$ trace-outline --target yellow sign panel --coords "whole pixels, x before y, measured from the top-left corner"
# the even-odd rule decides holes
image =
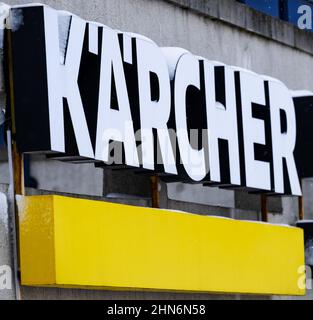
[[[299,267],[304,265],[304,256],[303,231],[296,228],[210,217],[147,208],[143,208],[86,200],[55,196],[36,196],[23,198],[19,202],[20,224],[20,245],[22,284],[32,286],[77,287],[96,289],[180,291],[197,292],[288,295],[304,295],[306,291],[298,287],[299,278],[305,276],[298,273]]]

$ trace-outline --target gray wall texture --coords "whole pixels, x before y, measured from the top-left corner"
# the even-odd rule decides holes
[[[232,0],[65,0],[41,0],[54,8],[70,11],[88,20],[100,22],[116,29],[138,33],[149,37],[161,46],[181,47],[209,59],[244,68],[282,80],[290,89],[313,90],[313,83],[311,79],[313,72],[313,34],[299,30],[287,23],[268,17]],[[105,195],[107,200],[140,205],[150,205],[149,192],[147,192],[148,178],[131,176],[127,173],[103,171],[88,165],[77,165],[63,164],[34,157],[31,162],[31,175],[37,179],[40,189],[55,192],[62,192],[99,197]],[[230,191],[222,191],[196,186],[185,186],[180,184],[170,185],[161,184],[161,207],[208,215],[217,215],[246,220],[258,220],[260,216],[260,197]],[[177,299],[249,299],[253,298],[272,299],[269,297],[222,296],[181,294],[99,292],[93,291],[39,288],[21,288],[22,298],[27,299]],[[294,198],[270,199],[270,222],[295,225],[298,218],[298,200]],[[10,256],[8,241],[8,229],[5,223],[6,211],[4,195],[0,194],[0,265],[8,263]],[[313,181],[308,180],[304,182],[304,194],[306,219],[313,219],[313,201],[310,195],[313,191]],[[0,156],[0,183],[8,183],[8,174],[5,151]],[[6,3],[11,5],[33,2],[28,0],[7,0]],[[11,298],[13,292],[0,292],[0,298]],[[307,299],[312,299],[313,293],[309,291]],[[38,191],[28,191],[35,195]]]
[[[6,275],[1,268],[5,266],[13,269],[12,264],[12,254],[10,240],[10,235],[8,213],[8,204],[7,197],[5,193],[0,192],[0,287],[2,288],[5,283],[4,282]],[[0,290],[0,300],[7,300],[15,298],[15,293],[13,289],[12,276],[10,283],[11,288],[4,290]],[[6,192],[6,187],[0,187],[0,190]]]

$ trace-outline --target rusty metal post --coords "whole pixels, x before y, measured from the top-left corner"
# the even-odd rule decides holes
[[[16,195],[20,195],[24,196],[25,194],[25,190],[24,171],[24,162],[23,155],[18,152],[16,147],[16,143],[14,141],[13,143],[13,155],[14,175],[14,188]]]
[[[12,141],[12,158],[14,169],[14,190],[17,195],[25,195],[24,172],[24,162],[23,155],[18,152],[16,143],[15,139],[16,133],[15,112],[15,108],[14,103],[15,102],[14,95],[13,72],[12,53],[12,35],[11,30],[7,30],[7,52],[9,76],[8,86],[9,90],[9,96],[11,108],[11,119]]]
[[[298,198],[299,210],[299,219],[300,221],[304,220],[305,216],[304,207],[304,197],[302,194],[302,196]],[[301,185],[303,191],[303,184],[301,180]]]
[[[267,195],[263,194],[261,196],[261,208],[262,222],[266,222],[270,221],[268,219],[268,199]]]
[[[159,186],[159,180],[158,176],[154,175],[153,177],[152,175],[150,179],[151,189],[152,207],[155,208],[160,208],[160,203]]]
[[[299,219],[300,221],[304,220],[304,200],[303,195],[301,198],[300,196],[298,200],[299,206]]]

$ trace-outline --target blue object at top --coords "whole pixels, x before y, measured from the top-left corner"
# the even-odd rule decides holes
[[[259,11],[277,18],[282,18],[282,19],[291,23],[297,26],[300,16],[301,18],[301,13],[298,13],[299,9],[302,5],[306,5],[311,7],[313,13],[313,0],[238,0],[239,2],[244,3],[249,6]]]
[[[265,13],[275,17],[280,17],[280,0],[243,0],[239,1],[242,2],[251,7],[257,10]]]
[[[288,0],[286,8],[287,10],[285,19],[293,24],[297,25],[298,23],[298,21],[301,15],[298,12],[299,7],[303,5],[309,5],[312,9],[313,7],[313,1],[303,0]]]

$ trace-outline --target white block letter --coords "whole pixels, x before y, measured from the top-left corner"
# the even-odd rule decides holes
[[[279,82],[269,81],[269,93],[270,99],[271,117],[273,152],[275,186],[275,192],[283,194],[285,192],[284,185],[285,182],[283,168],[283,159],[287,160],[286,161],[291,187],[292,194],[296,196],[301,196],[302,194],[298,175],[294,157],[294,151],[296,143],[296,118],[293,100],[289,91],[285,85]],[[281,123],[281,110],[285,112],[287,120],[287,132],[282,132]]]
[[[248,187],[264,190],[271,190],[271,185],[270,164],[260,161],[255,160],[255,144],[266,145],[265,126],[264,121],[253,118],[252,111],[252,105],[253,103],[266,106],[265,95],[264,80],[259,76],[245,72],[240,72],[241,94],[242,102],[243,125],[245,153],[246,175],[246,182]]]
[[[128,95],[121,53],[117,33],[111,29],[107,28],[103,28],[102,54],[101,61],[100,84],[98,120],[96,151],[96,159],[105,162],[109,162],[109,144],[111,140],[121,142],[124,144],[126,163],[129,166],[139,167],[139,161],[137,152],[135,136]],[[112,73],[113,72],[115,81],[118,106],[111,106],[111,95]],[[112,107],[118,107],[118,110],[112,109]]]
[[[154,144],[153,129],[157,130],[165,172],[171,174],[177,174],[176,163],[171,144],[170,137],[167,125],[169,119],[171,108],[171,91],[169,73],[166,61],[161,50],[152,42],[136,38],[137,50],[138,69],[139,91],[142,142],[143,167],[150,170],[154,170],[155,166],[155,159]],[[151,73],[157,77],[159,89],[158,99],[153,101],[152,97],[151,78]]]
[[[64,120],[63,103],[63,98],[67,98],[71,118],[79,151],[79,155],[88,158],[94,158],[94,154],[88,128],[78,84],[78,78],[86,26],[86,22],[75,16],[71,17],[70,31],[65,61],[65,65],[60,63],[59,29],[58,24],[58,12],[48,7],[44,7],[45,17],[45,30],[47,62],[48,91],[51,143],[51,147],[52,151],[65,152]]]
[[[231,178],[231,184],[240,185],[241,181],[240,172],[240,165],[239,150],[238,135],[237,112],[236,104],[235,81],[234,72],[231,68],[225,67],[225,91],[226,105],[216,102],[215,69],[215,64],[205,60],[204,65],[206,92],[206,98],[207,108],[209,144],[210,174],[212,182],[221,182],[221,178],[219,152],[219,139],[227,140],[229,147],[230,172]]]
[[[186,95],[188,87],[193,86],[200,90],[201,89],[200,82],[200,67],[199,60],[194,56],[190,54],[184,54],[178,62],[175,77],[175,111],[178,143],[181,157],[185,170],[192,180],[197,181],[201,181],[206,177],[207,173],[204,148],[199,151],[192,148],[189,138],[187,124],[186,99]],[[198,128],[189,128],[193,130]]]

